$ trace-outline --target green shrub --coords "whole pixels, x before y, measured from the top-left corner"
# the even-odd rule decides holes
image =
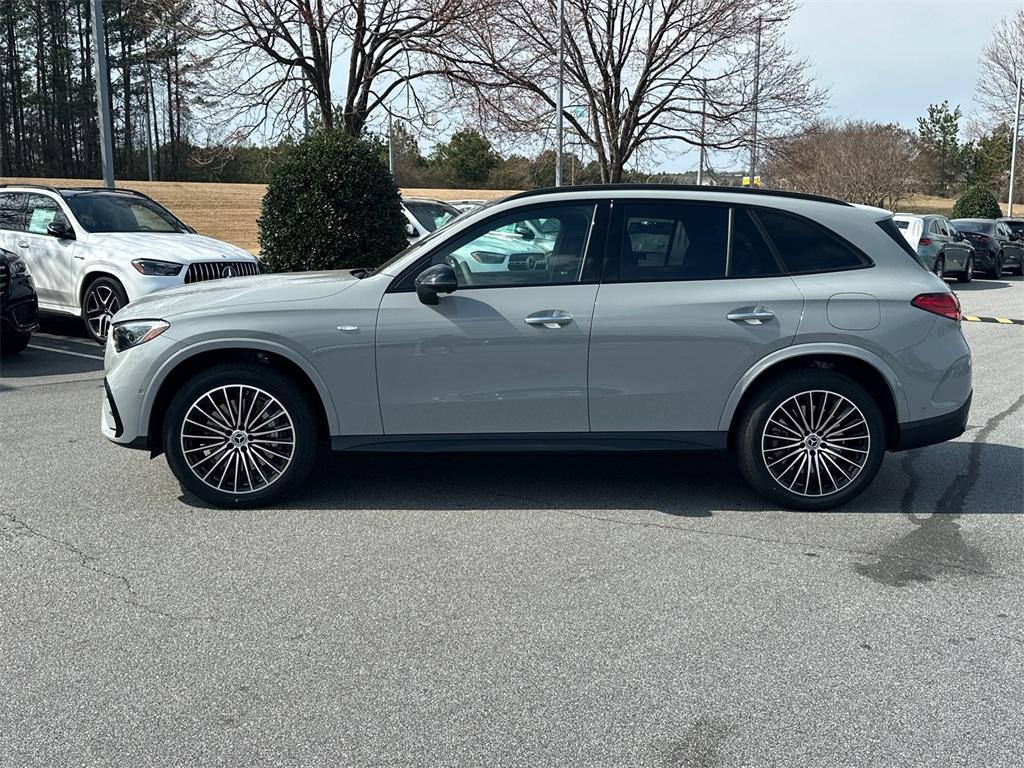
[[[267,271],[278,272],[376,267],[407,245],[406,227],[396,183],[372,145],[337,131],[318,131],[295,146],[273,173],[263,198],[259,226],[259,238],[264,266]]]
[[[971,187],[957,200],[952,210],[951,218],[987,218],[992,219],[1001,217],[1003,213],[996,198],[988,188],[980,184]]]

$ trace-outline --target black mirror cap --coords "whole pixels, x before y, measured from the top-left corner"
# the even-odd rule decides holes
[[[449,264],[439,264],[427,268],[416,277],[414,283],[417,295],[422,303],[430,305],[435,305],[439,303],[438,293],[451,293],[457,290],[458,284],[455,271]]]
[[[47,224],[47,234],[60,239],[75,239],[74,231],[65,221],[53,220]]]

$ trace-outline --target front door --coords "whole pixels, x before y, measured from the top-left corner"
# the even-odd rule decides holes
[[[588,343],[597,284],[582,277],[589,242],[602,240],[593,236],[596,204],[525,206],[514,213],[498,214],[438,248],[392,285],[384,296],[379,309],[376,338],[378,386],[384,433],[390,435],[587,432],[588,428],[587,387]],[[437,305],[422,304],[412,286],[415,275],[432,264],[451,264],[458,277],[458,290],[441,296]]]
[[[596,303],[589,363],[590,419],[594,432],[655,431],[716,432],[727,400],[740,377],[761,357],[792,342],[800,321],[804,298],[793,280],[787,275],[747,209],[720,204],[627,200],[617,209],[609,239],[609,259]]]
[[[74,294],[73,256],[76,240],[58,238],[48,234],[47,227],[51,221],[62,220],[66,223],[67,219],[56,200],[46,195],[31,192],[27,197],[26,230],[20,234],[18,246],[28,265],[35,283],[40,303],[65,308],[77,308],[77,298]]]

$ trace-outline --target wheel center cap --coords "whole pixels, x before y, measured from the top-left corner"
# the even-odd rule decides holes
[[[244,447],[248,442],[248,437],[247,433],[241,430],[236,430],[231,433],[230,440],[233,446],[240,447]]]
[[[821,443],[821,439],[815,434],[811,434],[805,438],[805,443],[806,447],[813,450],[818,448]]]

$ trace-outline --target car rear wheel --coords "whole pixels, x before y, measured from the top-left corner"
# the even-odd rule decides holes
[[[788,508],[809,511],[816,511],[834,508],[856,497],[872,482],[882,462],[886,440],[885,424],[878,405],[865,389],[849,377],[832,371],[811,369],[791,372],[778,377],[756,392],[741,418],[736,444],[740,468],[750,485],[766,498]]]
[[[945,269],[945,261],[944,256],[940,256],[936,261],[934,265],[934,272],[939,278],[943,277]]]
[[[31,332],[23,333],[5,329],[0,335],[0,355],[5,356],[9,356],[17,354],[23,351],[29,343],[31,338]]]
[[[165,419],[163,441],[170,468],[184,488],[195,496],[220,507],[257,507],[267,505],[291,493],[307,476],[315,460],[317,447],[317,423],[306,394],[290,377],[266,365],[239,363],[217,366],[199,374],[182,387],[172,400]]]
[[[86,331],[93,340],[100,344],[105,344],[111,320],[114,314],[128,303],[126,292],[118,280],[108,277],[98,277],[90,283],[83,294],[82,307],[82,316]]]
[[[995,259],[991,268],[988,272],[988,277],[992,279],[1001,279],[1003,272],[1003,259],[1000,253]]]
[[[957,281],[964,284],[972,282],[974,269],[973,257],[969,257],[964,270],[958,274]]]

